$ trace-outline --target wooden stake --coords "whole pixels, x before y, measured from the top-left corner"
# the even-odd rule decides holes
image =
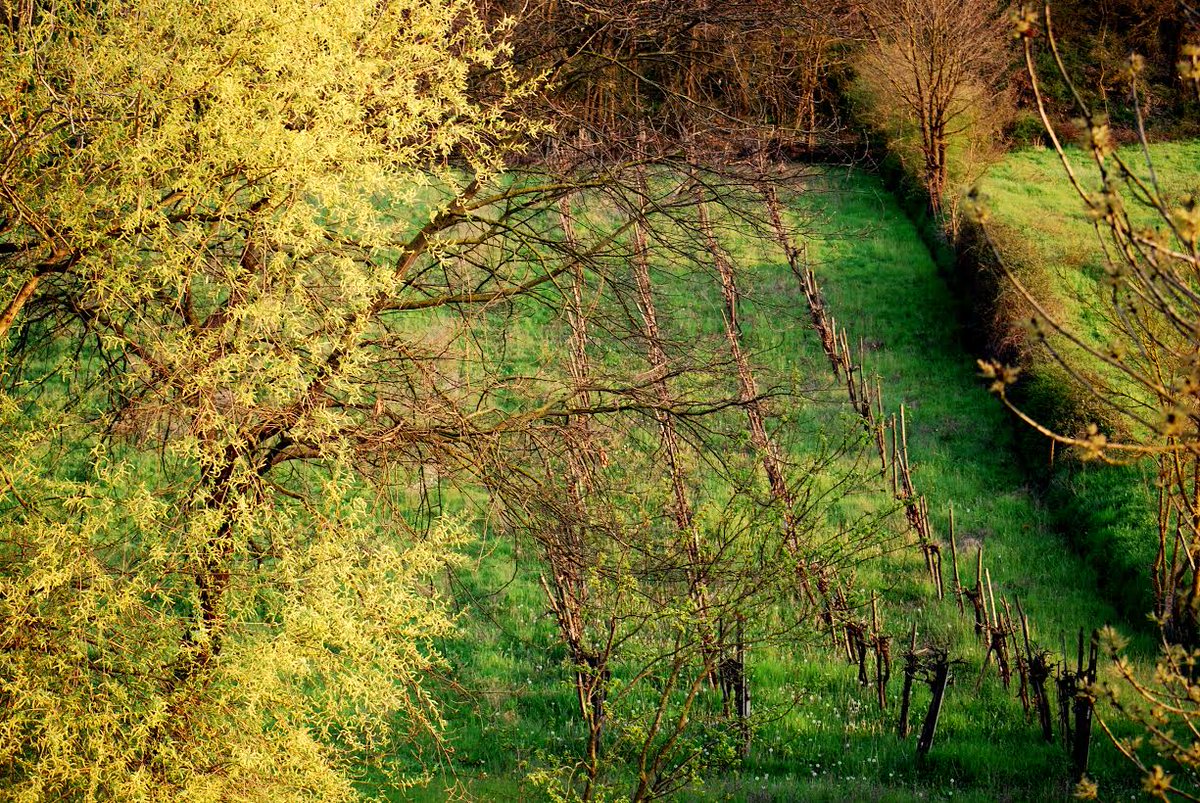
[[[886,423],[883,409],[881,383],[878,375],[876,378],[876,429],[875,434],[877,446],[881,461],[881,470],[886,473],[888,469],[887,450],[885,432]]]
[[[933,696],[922,729],[917,746],[917,753],[918,759],[923,758],[929,751],[933,745],[938,722],[950,676],[950,662],[947,654],[941,653],[936,656],[933,664],[934,676],[931,685]]]
[[[1043,738],[1048,743],[1053,743],[1052,720],[1046,686],[1051,673],[1051,666],[1049,662],[1049,653],[1043,650],[1035,655],[1032,649],[1032,643],[1029,632],[1028,618],[1024,612],[1019,599],[1015,599],[1018,615],[1021,621],[1022,632],[1026,653],[1028,680],[1032,693],[1032,704],[1036,712]]]
[[[995,627],[999,625],[999,617],[997,613],[995,598],[990,575],[990,569],[986,569],[985,572],[988,595],[990,601],[992,621]]]
[[[954,590],[958,606],[960,612],[960,616],[965,613],[963,601],[962,587],[960,578],[956,542],[955,520],[953,504],[951,503],[949,509],[949,537],[951,549],[953,573],[954,577]]]
[[[983,584],[983,545],[981,542],[977,553],[976,580],[975,587],[969,592],[975,615],[975,629],[977,636],[985,637],[989,631],[987,608]]]
[[[1028,623],[1028,619],[1022,608],[1019,597],[1015,597],[1014,599],[1021,625],[1024,647],[1026,652],[1027,658],[1032,658],[1032,651]]]
[[[917,629],[915,622],[911,625],[908,651],[904,655],[905,665],[898,728],[898,734],[901,739],[907,738],[909,731],[909,714],[911,703],[912,685],[919,667],[919,661],[916,650],[916,641]]]
[[[899,495],[899,482],[898,478],[899,464],[898,429],[896,423],[896,415],[891,416],[891,453],[892,457],[891,462],[891,474],[893,497],[898,499]]]
[[[890,637],[884,636],[881,632],[882,620],[878,610],[877,597],[873,590],[872,595],[872,643],[876,652],[875,680],[878,704],[881,710],[887,709],[887,696],[886,691],[891,672],[890,651]]]
[[[743,739],[741,750],[743,758],[749,755],[751,740],[750,716],[751,710],[751,695],[747,667],[747,650],[744,632],[745,616],[737,615],[737,646],[736,651],[737,679],[735,690],[735,705]]]
[[[1088,654],[1088,662],[1085,671],[1084,664],[1084,654],[1083,631],[1081,628],[1079,636],[1078,671],[1077,675],[1073,709],[1074,717],[1074,738],[1072,748],[1073,779],[1077,784],[1087,773],[1089,759],[1093,712],[1093,704],[1090,696],[1085,692],[1086,688],[1096,680],[1099,640],[1098,632],[1093,631]]]

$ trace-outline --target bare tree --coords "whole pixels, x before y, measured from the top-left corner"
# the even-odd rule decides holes
[[[862,11],[871,42],[859,66],[860,77],[875,88],[873,103],[884,116],[898,114],[903,125],[915,127],[924,184],[935,212],[941,210],[950,169],[949,150],[954,139],[994,114],[1008,60],[1005,44],[1008,35],[998,6],[990,0],[897,0],[865,4]]]
[[[515,49],[517,62],[546,70],[552,91],[541,98],[551,105],[564,133],[569,129],[584,129],[613,152],[629,153],[638,127],[669,133],[676,138],[705,117],[705,130],[725,140],[721,147],[736,150],[770,126],[778,140],[812,148],[828,142],[839,126],[826,84],[830,68],[843,57],[839,45],[852,29],[852,16],[847,5],[819,0],[689,0],[683,3],[597,2],[590,0],[540,0],[532,4],[496,3],[519,17]]]

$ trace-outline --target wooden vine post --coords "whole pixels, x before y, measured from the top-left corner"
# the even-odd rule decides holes
[[[960,577],[956,540],[956,530],[953,503],[949,507],[949,538],[951,550],[952,564],[954,584],[954,592],[958,608],[961,616],[965,613],[963,598],[964,592]]]
[[[878,610],[877,597],[873,591],[872,596],[872,646],[875,652],[875,681],[877,701],[881,710],[887,710],[887,686],[891,677],[891,659],[890,655],[891,637],[886,635],[882,631],[882,619]]]
[[[919,760],[926,756],[933,745],[937,727],[950,679],[951,662],[946,651],[938,649],[932,651],[930,687],[932,692],[932,697],[917,744],[917,755]]]
[[[737,614],[733,654],[722,661],[720,667],[720,677],[721,689],[726,715],[730,714],[730,708],[736,720],[740,738],[739,750],[743,758],[748,756],[751,743],[750,715],[751,711],[751,695],[747,667],[747,649],[745,637],[745,616]],[[721,642],[726,644],[726,638],[722,632]]]
[[[1077,669],[1075,674],[1073,710],[1074,726],[1071,750],[1073,775],[1072,779],[1076,784],[1086,776],[1089,761],[1094,703],[1089,687],[1096,682],[1099,647],[1099,634],[1094,630],[1087,649],[1087,662],[1085,666],[1084,630],[1080,629],[1078,638]]]
[[[908,648],[904,654],[904,679],[902,689],[898,728],[898,734],[901,739],[905,739],[909,734],[909,716],[911,705],[911,696],[913,684],[920,667],[920,657],[916,648],[917,627],[913,622],[910,632]]]
[[[1044,650],[1034,651],[1030,637],[1028,619],[1017,598],[1016,605],[1021,623],[1025,653],[1025,663],[1027,675],[1027,682],[1032,705],[1044,740],[1048,743],[1053,743],[1052,718],[1046,684],[1051,676],[1053,665],[1050,660],[1050,653]]]

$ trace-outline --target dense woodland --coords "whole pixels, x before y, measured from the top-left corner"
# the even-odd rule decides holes
[[[0,0],[0,800],[1025,800],[1200,797],[1200,9],[1183,0],[1009,6],[986,0],[681,0],[241,0],[235,3]]]

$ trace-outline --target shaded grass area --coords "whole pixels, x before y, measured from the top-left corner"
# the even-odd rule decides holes
[[[1011,153],[989,172],[983,183],[1002,255],[1059,320],[1095,347],[1103,348],[1115,338],[1101,290],[1104,267],[1103,245],[1077,194],[1067,182],[1057,155],[1051,150],[1026,149]],[[1140,621],[1153,605],[1149,571],[1157,550],[1156,499],[1151,465],[1115,467],[1081,463],[1068,455],[1053,460],[1048,441],[1029,430],[1019,434],[1021,452],[1026,456],[1032,475],[1040,478],[1055,522],[1100,575],[1104,592],[1130,620]],[[1072,435],[1093,421],[1118,434],[1123,424],[1094,397],[1072,380],[1043,347],[1028,349],[1026,377],[1015,389],[1021,404],[1033,417]],[[1200,141],[1153,143],[1149,151],[1165,198],[1172,207],[1200,188]],[[1086,189],[1099,189],[1098,171],[1084,153],[1072,148],[1067,152]],[[1105,367],[1081,351],[1052,340],[1085,375],[1107,375]],[[1126,146],[1121,153],[1132,167],[1148,178],[1140,146]],[[1135,225],[1155,223],[1147,209],[1129,208]]]
[[[879,594],[895,660],[891,708],[881,713],[850,667],[823,642],[800,644],[790,653],[761,649],[750,660],[755,709],[762,715],[749,757],[741,767],[687,790],[683,800],[1044,800],[1068,798],[1067,759],[1060,745],[1044,745],[1014,695],[996,682],[994,667],[977,687],[982,652],[951,598],[937,602],[914,545],[856,567],[858,588]],[[809,245],[832,313],[868,346],[867,373],[881,376],[886,410],[906,405],[915,485],[929,497],[934,526],[945,535],[950,502],[955,507],[965,582],[970,582],[980,548],[999,595],[1019,597],[1030,616],[1034,638],[1047,647],[1118,618],[1097,596],[1095,571],[1073,554],[1032,492],[1014,454],[1013,430],[1005,414],[975,377],[974,362],[958,342],[954,302],[908,219],[872,176],[829,172],[796,206],[806,217],[819,221]],[[438,800],[455,795],[484,800],[539,799],[530,771],[578,750],[582,740],[563,650],[539,588],[534,557],[509,540],[484,539],[491,546],[446,583],[461,609],[463,636],[443,646],[461,695],[446,711],[448,741],[455,748],[428,788],[408,791],[401,799]],[[804,297],[780,256],[727,237],[725,244],[748,273],[743,325],[757,360],[803,376],[815,390],[789,413],[812,427],[833,426],[844,412],[842,391],[828,382],[828,365],[808,325]],[[964,660],[947,699],[934,749],[922,765],[915,760],[915,735],[903,742],[895,734],[901,645],[913,623],[922,636]],[[1093,773],[1110,796],[1136,788],[1134,776],[1099,736],[1093,752]],[[710,331],[720,324],[716,297],[676,295],[673,316]],[[916,730],[929,702],[929,690],[918,683],[912,710]],[[886,501],[886,480],[880,477],[880,504]],[[948,549],[944,572],[951,577]]]

